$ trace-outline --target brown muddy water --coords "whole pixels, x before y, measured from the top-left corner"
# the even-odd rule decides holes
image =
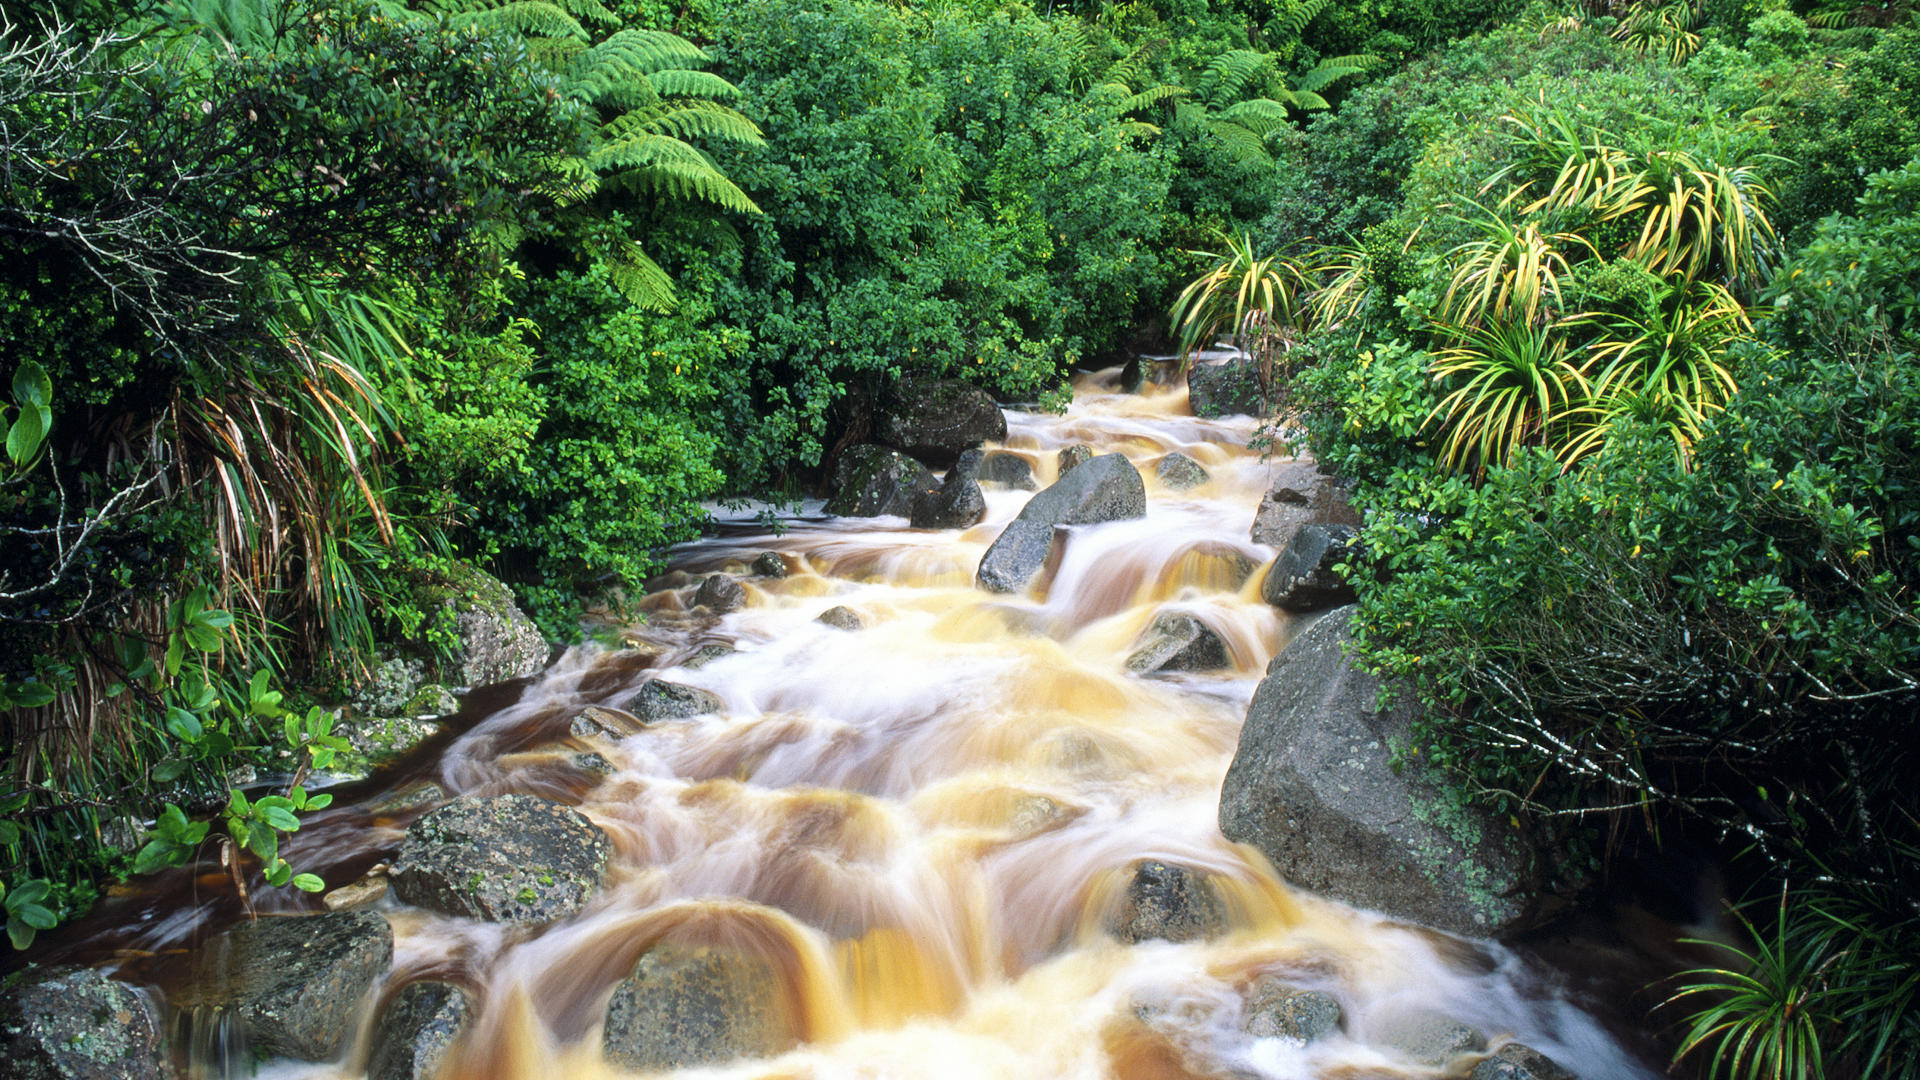
[[[347,789],[292,840],[287,858],[337,885],[393,857],[413,816],[392,798],[428,779],[454,794],[525,792],[573,803],[611,837],[608,883],[575,918],[533,929],[484,924],[381,901],[397,941],[389,988],[429,974],[474,988],[480,1012],[443,1075],[518,1080],[630,1076],[602,1059],[599,1024],[614,986],[653,942],[721,943],[769,961],[805,1044],[781,1056],[685,1072],[702,1078],[989,1080],[1214,1077],[1332,1080],[1434,1076],[1375,1043],[1401,1017],[1430,1010],[1540,1049],[1590,1080],[1655,1076],[1571,996],[1582,980],[1496,944],[1464,943],[1291,890],[1254,850],[1225,842],[1215,825],[1219,792],[1253,688],[1294,625],[1258,597],[1259,571],[1275,554],[1247,537],[1272,466],[1248,447],[1253,420],[1193,418],[1182,389],[1119,395],[1113,372],[1083,377],[1066,415],[1010,413],[1006,448],[1029,458],[1041,487],[1055,479],[1057,450],[1079,442],[1130,457],[1148,486],[1146,519],[1078,528],[1028,595],[992,596],[971,584],[982,554],[1029,493],[990,488],[986,520],[967,531],[913,531],[901,518],[794,520],[777,536],[739,525],[680,549],[620,648],[575,647],[537,678],[472,694],[449,731],[392,772]],[[210,866],[107,909],[66,952],[125,965],[127,976],[165,986],[197,941],[239,916],[223,871]],[[1143,858],[1204,872],[1224,899],[1231,930],[1210,942],[1120,944],[1099,928]],[[585,706],[622,701],[655,676],[703,689],[725,702],[721,713],[598,742],[570,735],[569,720]],[[1242,1032],[1242,994],[1264,973],[1333,995],[1346,1014],[1343,1031],[1305,1046]],[[1228,642],[1235,666],[1228,672],[1141,678],[1123,666],[1143,629],[1168,610],[1196,615]],[[787,578],[747,578],[748,606],[719,618],[689,605],[701,574],[744,567],[767,549],[785,555]],[[284,1080],[362,1077],[373,1020],[367,1014],[342,1063],[268,1062],[260,1074]],[[1183,493],[1156,484],[1154,464],[1176,449],[1202,463],[1212,480]],[[603,779],[565,767],[584,748],[604,754],[615,770]],[[260,909],[318,907],[311,898],[271,890],[254,896]],[[835,605],[855,610],[865,626],[850,633],[814,621]],[[719,642],[738,650],[691,668],[697,650]]]

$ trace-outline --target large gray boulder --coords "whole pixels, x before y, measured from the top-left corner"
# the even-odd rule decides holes
[[[1301,526],[1312,523],[1359,526],[1363,521],[1347,500],[1346,487],[1336,479],[1321,472],[1317,463],[1309,459],[1278,463],[1273,469],[1270,487],[1257,510],[1250,532],[1252,541],[1277,549],[1284,549]]]
[[[1056,526],[1083,525],[1145,516],[1145,489],[1139,473],[1123,454],[1113,453],[1090,459],[1032,497],[984,555],[977,573],[977,583],[991,592],[1014,592],[1023,589],[1044,565],[1052,548]]]
[[[0,1057],[6,1075],[21,1080],[163,1080],[173,1075],[159,1028],[144,996],[131,986],[112,979],[96,969],[72,967],[29,967],[0,980]]]
[[[843,477],[835,494],[825,505],[824,513],[842,517],[909,516],[916,497],[938,488],[938,481],[920,462],[895,450],[869,444],[853,447],[841,461],[840,472]]]
[[[422,579],[416,586],[416,597],[423,610],[445,609],[452,613],[456,642],[442,665],[443,677],[464,686],[478,686],[536,674],[545,667],[551,649],[533,622],[517,606],[509,588],[495,578],[471,564],[456,563],[451,571]]]
[[[319,1062],[337,1057],[352,1029],[361,1000],[391,966],[394,934],[383,916],[365,911],[347,911],[307,916],[273,917],[242,923],[219,937],[200,953],[193,983],[174,1000],[181,1007],[211,1006],[228,1011],[244,1024],[254,1049],[266,1054]]]
[[[1195,362],[1187,373],[1190,403],[1194,416],[1205,417],[1240,414],[1257,415],[1264,411],[1264,405],[1257,367],[1251,359],[1242,357],[1213,362]]]
[[[1508,1042],[1477,1064],[1469,1075],[1469,1080],[1577,1080],[1573,1074],[1549,1057],[1521,1043]]]
[[[410,983],[387,1005],[375,1027],[375,1039],[367,1070],[367,1080],[433,1080],[453,1043],[473,1016],[475,1006],[467,991],[451,983],[427,980]]]
[[[1210,478],[1210,474],[1197,462],[1187,455],[1177,452],[1170,452],[1162,457],[1156,468],[1156,475],[1162,485],[1173,491],[1183,491],[1205,484]]]
[[[715,573],[704,579],[694,593],[693,602],[696,607],[703,607],[716,614],[725,614],[746,606],[747,596],[744,585],[731,576],[723,573]]]
[[[878,441],[919,460],[943,466],[953,463],[962,452],[984,442],[1004,440],[1007,433],[1006,417],[991,397],[979,388],[957,380],[922,380],[903,382],[894,392],[892,401],[880,417],[876,430]]]
[[[1336,1000],[1322,992],[1300,988],[1270,975],[1261,975],[1256,980],[1246,1001],[1241,1030],[1256,1037],[1277,1037],[1304,1044],[1332,1034],[1339,1029],[1344,1013]]]
[[[1338,564],[1352,560],[1357,554],[1358,531],[1347,525],[1309,523],[1299,528],[1285,549],[1270,567],[1261,587],[1263,598],[1270,604],[1292,614],[1304,614],[1353,603],[1356,597],[1353,587],[1336,568]]]
[[[1376,1021],[1371,1040],[1375,1046],[1392,1050],[1418,1064],[1431,1069],[1450,1069],[1457,1058],[1480,1051],[1485,1045],[1485,1039],[1472,1028],[1440,1013],[1428,1011],[1414,1011]]]
[[[1014,489],[1035,490],[1038,486],[1030,463],[1021,455],[1005,451],[994,451],[985,455],[975,478],[982,483],[991,483]]]
[[[606,1011],[602,1049],[610,1062],[633,1070],[660,1071],[775,1055],[800,1042],[785,999],[782,977],[767,960],[720,947],[662,943],[643,954],[631,975],[617,986]]]
[[[1394,762],[1394,747],[1406,745],[1413,708],[1405,700],[1388,710],[1378,708],[1379,680],[1356,669],[1343,650],[1351,635],[1352,607],[1323,615],[1275,656],[1249,707],[1234,759],[1223,784],[1218,823],[1225,837],[1258,847],[1292,885],[1339,900],[1461,935],[1485,937],[1516,927],[1526,906],[1516,894],[1525,865],[1523,851],[1506,826],[1490,814],[1459,809],[1430,783],[1419,761]]]
[[[610,845],[604,832],[576,810],[536,796],[517,793],[491,798],[465,796],[418,819],[408,829],[392,873],[394,895],[401,901],[445,914],[493,922],[544,923],[567,917],[581,909],[603,881]]]

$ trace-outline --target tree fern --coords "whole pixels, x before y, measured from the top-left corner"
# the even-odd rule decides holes
[[[446,16],[450,25],[461,28],[474,28],[495,32],[510,32],[530,37],[586,39],[589,35],[581,23],[561,7],[545,0],[514,0],[507,3],[481,10],[456,12]]]
[[[1303,33],[1307,25],[1326,6],[1327,0],[1288,0],[1284,8],[1276,13],[1274,21],[1288,36],[1297,37]]]
[[[1342,78],[1364,72],[1377,64],[1378,58],[1370,54],[1355,54],[1344,56],[1326,58],[1294,80],[1295,93],[1316,93]]]
[[[1255,50],[1235,49],[1221,54],[1210,61],[1202,78],[1202,98],[1210,109],[1223,107],[1245,96],[1250,88],[1258,88],[1257,80],[1272,79],[1277,73],[1269,55]]]

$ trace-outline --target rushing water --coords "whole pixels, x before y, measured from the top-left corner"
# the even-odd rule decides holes
[[[989,489],[986,520],[966,531],[915,531],[896,518],[792,522],[779,536],[733,530],[682,548],[620,650],[581,647],[426,760],[428,775],[454,794],[525,791],[574,803],[612,838],[608,885],[578,917],[537,931],[485,925],[382,902],[396,933],[394,982],[429,974],[478,988],[481,1011],[447,1073],[475,1079],[624,1076],[602,1059],[598,1027],[609,993],[651,941],[721,943],[769,961],[806,1043],[783,1056],[706,1070],[700,1076],[787,1078],[1417,1077],[1430,1075],[1369,1042],[1403,1015],[1433,1009],[1497,1037],[1515,1036],[1597,1080],[1648,1075],[1529,964],[1498,946],[1466,944],[1290,890],[1253,850],[1225,842],[1215,825],[1219,791],[1253,687],[1294,627],[1258,597],[1258,569],[1274,556],[1247,537],[1270,467],[1248,448],[1252,421],[1193,419],[1181,390],[1119,395],[1109,374],[1085,377],[1066,416],[1011,413],[1006,448],[1028,457],[1042,486],[1055,478],[1057,450],[1076,443],[1128,454],[1147,481],[1146,519],[1079,528],[1028,596],[994,596],[971,586],[979,557],[1029,493]],[[1119,944],[1100,928],[1142,858],[1202,871],[1224,899],[1232,929],[1212,942]],[[411,811],[369,810],[373,797],[328,813],[297,837],[293,861],[344,881],[395,850]],[[722,714],[589,744],[566,733],[581,706],[622,700],[655,676],[711,691],[726,703]],[[1344,1031],[1305,1047],[1241,1031],[1242,995],[1265,972],[1332,994],[1345,1008]],[[1233,671],[1148,678],[1127,673],[1123,662],[1158,612],[1193,613],[1227,640]],[[748,607],[720,618],[688,607],[701,575],[743,566],[766,549],[782,552],[792,572],[784,579],[750,578]],[[1175,449],[1200,461],[1213,479],[1191,492],[1168,491],[1154,481],[1156,460]],[[358,1077],[370,1036],[363,1029],[343,1064],[270,1068],[278,1077]],[[191,930],[189,914],[149,922],[144,947],[157,950]],[[580,749],[598,750],[616,769],[602,780],[565,767]],[[858,612],[865,627],[849,633],[814,621],[840,604]],[[716,642],[739,650],[695,667],[685,663]]]

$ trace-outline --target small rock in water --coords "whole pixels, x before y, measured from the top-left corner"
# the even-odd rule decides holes
[[[1165,487],[1176,491],[1187,490],[1205,484],[1211,477],[1202,466],[1191,458],[1179,452],[1171,452],[1162,457],[1156,469],[1156,476]]]
[[[345,734],[351,747],[358,752],[378,761],[402,755],[439,731],[439,725],[433,721],[416,719],[406,716],[380,718],[371,717],[355,719],[345,726]]]
[[[718,659],[735,654],[738,650],[729,644],[711,643],[701,647],[682,665],[690,669],[699,670]]]
[[[613,764],[602,754],[595,752],[575,753],[569,760],[571,767],[577,771],[594,777],[603,778],[613,775],[616,770]]]
[[[1225,929],[1225,920],[1218,896],[1203,876],[1188,868],[1152,860],[1136,863],[1119,907],[1107,918],[1106,929],[1121,941],[1131,944],[1153,939],[1181,943],[1212,937]]]
[[[576,913],[602,882],[609,850],[607,836],[581,813],[549,800],[518,793],[491,798],[464,797],[422,817],[408,829],[393,871],[394,893],[403,902],[447,914],[494,922],[543,923]]]
[[[725,614],[744,607],[747,599],[745,587],[731,576],[724,574],[714,574],[704,580],[694,594],[693,602],[696,607],[704,607],[716,614]]]
[[[410,983],[387,1005],[375,1027],[376,1036],[367,1071],[367,1080],[433,1080],[450,1047],[473,1015],[473,1001],[464,989],[449,983],[429,980]]]
[[[645,724],[689,719],[703,715],[718,713],[724,708],[724,703],[714,694],[697,688],[656,679],[647,684],[626,703],[626,709]]]
[[[1036,490],[1038,486],[1030,463],[1021,455],[1004,451],[995,451],[986,455],[980,467],[977,480],[982,483],[992,483],[1013,489]]]
[[[241,923],[200,953],[193,983],[174,999],[181,1007],[212,1006],[226,1009],[246,1025],[253,1048],[266,1054],[315,1061],[332,1060],[342,1049],[365,993],[389,970],[393,952],[393,932],[384,918],[371,912],[359,911],[288,917],[272,917]]]
[[[1201,621],[1189,615],[1168,612],[1156,618],[1145,636],[1143,643],[1126,661],[1127,669],[1137,674],[1149,674],[1158,672],[1219,670],[1232,667],[1232,660],[1224,641]]]
[[[920,493],[914,500],[910,515],[910,526],[920,529],[946,529],[970,527],[984,516],[986,508],[984,495],[978,482],[956,469],[950,472],[938,488]]]
[[[861,617],[850,608],[843,606],[836,606],[826,610],[816,617],[815,622],[846,631],[857,631],[863,629],[864,623]]]
[[[1137,355],[1129,359],[1121,370],[1118,386],[1121,392],[1131,394],[1139,393],[1145,381],[1147,367],[1151,362]]]
[[[442,802],[447,798],[446,792],[436,783],[428,781],[410,784],[366,803],[365,808],[373,812],[392,814]]]
[[[624,1068],[653,1071],[723,1063],[745,1057],[765,1057],[782,1052],[799,1042],[787,1011],[781,979],[770,963],[743,953],[721,948],[668,943],[655,946],[642,956],[632,974],[618,985],[607,1008],[602,1047],[609,1061]]]
[[[1269,975],[1262,975],[1255,982],[1247,1002],[1242,1028],[1254,1037],[1281,1037],[1305,1044],[1338,1030],[1343,1016],[1339,1003],[1325,993],[1298,988]]]
[[[1350,526],[1318,523],[1301,526],[1280,556],[1275,560],[1261,586],[1262,596],[1272,605],[1293,614],[1304,614],[1352,603],[1356,597],[1353,587],[1335,567],[1338,563],[1352,559],[1357,554],[1358,532]]]
[[[1521,1043],[1509,1042],[1477,1064],[1469,1076],[1469,1080],[1576,1080],[1576,1076],[1547,1056]]]
[[[95,969],[72,967],[28,967],[0,980],[0,1060],[9,1076],[24,1080],[160,1080],[174,1075],[152,1013],[140,992]]]
[[[370,873],[351,883],[325,892],[323,902],[330,911],[348,911],[357,910],[371,906],[387,895],[391,882],[384,872]]]
[[[602,738],[618,740],[639,732],[645,726],[640,719],[622,710],[599,707],[590,707],[581,711],[570,723],[570,731],[574,736],[582,738]]]
[[[751,564],[751,571],[759,576],[771,578],[786,578],[788,571],[785,560],[777,551],[765,551],[758,555]]]
[[[1077,444],[1060,450],[1057,455],[1057,475],[1062,477],[1079,465],[1091,460],[1095,455],[1093,448],[1085,444]]]
[[[1392,1019],[1374,1034],[1373,1040],[1376,1044],[1396,1051],[1420,1065],[1438,1069],[1447,1069],[1458,1055],[1477,1052],[1485,1046],[1483,1037],[1473,1029],[1438,1013],[1416,1012]]]

